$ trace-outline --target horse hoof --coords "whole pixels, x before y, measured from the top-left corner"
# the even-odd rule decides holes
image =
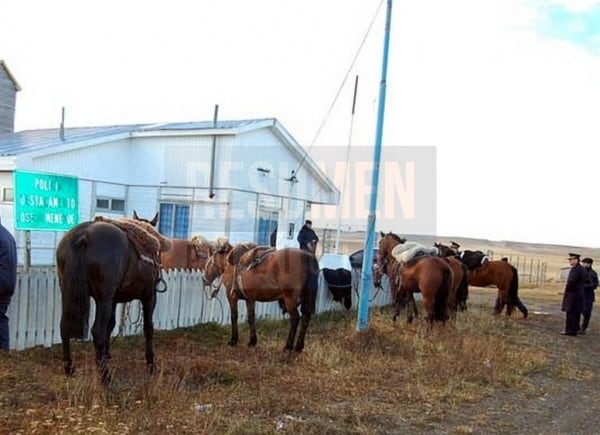
[[[66,366],[64,369],[66,376],[73,376],[75,372],[75,370],[73,366]]]
[[[249,347],[255,347],[257,345],[257,341],[255,340],[250,340],[247,345]]]
[[[147,365],[148,373],[150,374],[154,374],[156,368],[154,363],[151,363]]]
[[[112,377],[110,374],[106,374],[101,376],[101,381],[104,386],[107,386],[111,384],[112,382]]]
[[[235,340],[230,340],[228,343],[229,345],[233,347],[237,345],[237,341]]]

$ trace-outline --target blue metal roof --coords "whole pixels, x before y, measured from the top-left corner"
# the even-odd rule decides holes
[[[64,139],[60,139],[60,129],[56,128],[52,129],[28,130],[0,135],[0,156],[9,156],[32,152],[63,145],[98,139],[120,134],[130,134],[136,132],[166,131],[173,130],[204,130],[213,128],[213,121],[204,121],[200,122],[169,123],[155,124],[139,124],[97,127],[87,127],[65,128],[64,133]],[[262,123],[268,119],[253,119],[249,120],[218,121],[216,129],[233,129],[245,127],[250,127],[254,124]]]

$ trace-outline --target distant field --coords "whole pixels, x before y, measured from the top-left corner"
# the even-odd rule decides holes
[[[452,240],[460,244],[462,249],[492,251],[494,259],[499,259],[504,256],[510,257],[512,263],[516,263],[518,257],[522,264],[524,258],[538,260],[547,264],[547,279],[557,279],[561,268],[569,265],[566,259],[568,252],[576,252],[584,256],[588,256],[600,263],[600,248],[596,249],[571,246],[540,244],[533,244],[520,242],[502,241],[495,241],[449,236],[442,236],[438,237],[417,235],[410,235],[398,234],[409,240],[419,242],[426,246],[432,246],[434,242],[441,242],[447,244]],[[365,237],[365,232],[342,232],[340,238],[340,252],[350,254],[363,248]],[[335,241],[335,232],[331,232],[328,240],[324,229],[317,229],[317,233],[323,243],[319,244],[320,254],[328,244],[332,247],[328,250],[332,252]]]

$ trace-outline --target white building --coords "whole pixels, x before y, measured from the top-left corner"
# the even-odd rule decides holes
[[[275,118],[234,121],[202,122],[33,130],[0,135],[0,214],[3,223],[16,237],[18,245],[24,247],[24,232],[15,230],[14,199],[13,171],[18,170],[78,177],[79,188],[79,221],[87,221],[96,215],[113,216],[131,216],[134,210],[142,217],[150,218],[160,211],[159,230],[171,238],[188,238],[199,233],[210,239],[223,234],[234,243],[248,240],[267,245],[273,230],[277,229],[277,247],[297,246],[296,237],[312,204],[338,204],[339,192],[331,181]],[[31,231],[31,264],[53,264],[55,247],[62,232]],[[22,261],[23,249],[18,249]]]

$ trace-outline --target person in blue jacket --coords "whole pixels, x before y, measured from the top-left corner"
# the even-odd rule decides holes
[[[16,284],[17,256],[16,243],[14,237],[0,222],[0,350],[8,352],[9,348],[9,326],[7,314],[9,304],[14,293]]]

